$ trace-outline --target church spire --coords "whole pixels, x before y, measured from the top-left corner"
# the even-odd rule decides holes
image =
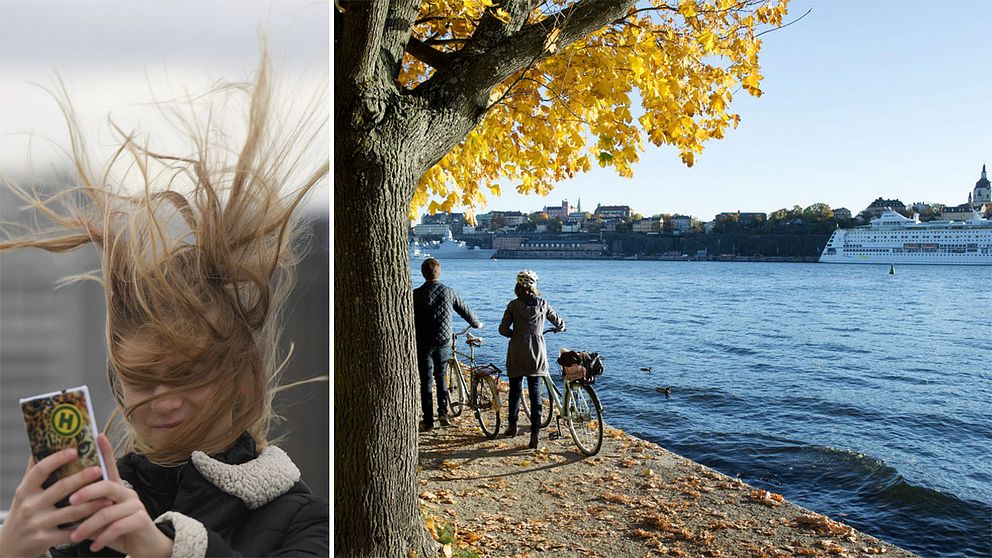
[[[986,166],[987,165],[983,164],[981,175],[982,180],[983,179],[987,179],[986,172]]]

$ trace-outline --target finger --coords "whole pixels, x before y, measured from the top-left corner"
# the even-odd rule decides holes
[[[94,500],[100,498],[106,498],[118,503],[122,503],[127,500],[132,499],[128,497],[129,489],[121,484],[110,481],[103,480],[99,480],[83,487],[72,494],[69,498],[70,504],[79,504],[86,501]]]
[[[73,542],[70,537],[72,531],[64,529],[59,529],[53,524],[51,528],[45,531],[44,539],[48,545],[53,546],[72,544]]]
[[[31,487],[40,489],[45,480],[56,470],[60,467],[71,462],[76,458],[77,452],[76,448],[67,448],[54,453],[44,458],[28,469],[23,480]]]
[[[66,507],[60,508],[51,515],[50,523],[54,525],[61,525],[71,523],[82,520],[91,516],[101,509],[113,505],[113,501],[104,498],[85,502],[77,505],[71,505]],[[72,531],[70,528],[66,535],[66,539]]]
[[[81,488],[94,482],[101,478],[102,475],[99,467],[90,467],[59,480],[44,491],[41,502],[48,506],[53,505],[70,495],[76,492]]]
[[[143,524],[140,516],[136,514],[132,514],[112,523],[94,538],[93,542],[90,546],[90,551],[95,552],[100,551],[103,547],[111,545],[118,539],[139,529]]]
[[[97,440],[98,446],[103,458],[109,480],[116,482],[120,482],[120,476],[116,465],[116,461],[114,457],[112,445],[105,434],[100,434]]]
[[[72,532],[71,537],[73,541],[78,542],[91,537],[96,532],[108,526],[112,523],[137,512],[139,508],[144,509],[140,504],[129,500],[129,501],[104,508],[94,513]]]

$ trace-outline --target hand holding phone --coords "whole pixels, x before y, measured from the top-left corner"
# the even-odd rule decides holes
[[[95,500],[66,507],[58,507],[56,503],[63,501],[78,490],[102,478],[104,472],[98,467],[91,467],[62,478],[46,489],[42,486],[56,471],[78,460],[77,451],[73,448],[58,451],[37,462],[32,459],[16,492],[0,533],[0,556],[41,556],[52,546],[73,543],[70,538],[71,530],[59,527],[68,524],[76,524],[113,503],[108,500]]]

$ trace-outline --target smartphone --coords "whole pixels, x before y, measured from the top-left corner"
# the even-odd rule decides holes
[[[23,416],[32,453],[36,462],[63,449],[74,447],[78,450],[78,458],[54,471],[43,484],[46,489],[60,479],[90,467],[99,465],[104,481],[108,478],[105,462],[97,444],[98,432],[87,386],[82,386],[20,399]],[[68,498],[57,503],[58,508],[68,505]]]

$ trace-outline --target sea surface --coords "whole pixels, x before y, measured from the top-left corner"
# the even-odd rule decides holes
[[[596,384],[609,424],[850,525],[925,557],[992,557],[992,267],[902,266],[889,275],[889,266],[769,263],[509,260],[498,261],[444,260],[441,281],[455,288],[485,324],[480,360],[504,366],[506,342],[496,331],[520,268],[536,270],[541,292],[566,321],[568,332],[547,337],[552,363],[560,346],[605,354],[606,373]],[[417,259],[411,263],[415,286],[422,282]],[[668,396],[655,390],[670,387]]]

